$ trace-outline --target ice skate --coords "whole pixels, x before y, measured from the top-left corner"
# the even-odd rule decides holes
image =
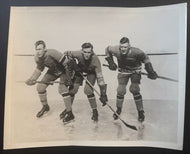
[[[66,113],[65,118],[63,120],[64,125],[65,125],[75,120],[73,119],[75,118],[72,112],[73,111],[69,111],[67,112]]]
[[[121,113],[121,108],[119,107],[118,106],[116,112],[119,116]],[[118,117],[114,112],[113,117],[115,121],[116,119],[117,121]]]
[[[93,109],[93,114],[91,118],[94,122],[97,122],[98,120],[98,113],[97,109]]]
[[[143,122],[145,118],[144,113],[144,111],[142,110],[140,111],[138,111],[138,120],[139,122]]]
[[[67,112],[66,109],[60,114],[60,120],[65,118]]]
[[[138,119],[139,123],[138,130],[142,131],[144,128],[144,124],[143,123],[145,119],[144,112],[143,110],[139,111],[138,112]]]
[[[36,116],[39,118],[49,111],[50,109],[48,104],[44,105],[43,105],[42,109],[38,112]]]

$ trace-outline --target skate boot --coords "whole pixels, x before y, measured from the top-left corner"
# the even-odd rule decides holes
[[[60,114],[60,120],[65,118],[67,112],[66,109]]]
[[[93,122],[97,122],[98,120],[98,113],[97,109],[93,109],[93,114],[91,118],[93,120],[95,121]]]
[[[66,114],[64,120],[63,118],[63,123],[66,124],[67,124],[73,121],[75,117],[74,116],[72,112],[73,111],[70,111],[66,112]]]
[[[118,106],[116,112],[119,116],[121,113],[121,108],[119,107]],[[118,117],[114,112],[113,117],[115,121],[116,119],[117,121]]]
[[[48,104],[44,105],[43,105],[42,109],[38,112],[36,116],[39,118],[49,111],[50,109]]]
[[[138,120],[139,122],[143,122],[145,118],[144,111],[145,110],[140,110],[142,111],[138,111]]]

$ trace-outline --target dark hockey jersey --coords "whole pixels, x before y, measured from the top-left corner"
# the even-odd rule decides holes
[[[77,51],[67,51],[66,50],[65,55],[67,55],[75,59],[76,59],[78,64],[77,64],[80,69],[81,72],[84,72],[88,74],[89,73],[95,73],[97,78],[98,82],[99,85],[104,84],[104,81],[102,73],[101,64],[99,59],[96,54],[93,53],[91,59],[88,61],[84,59],[83,55],[83,51],[81,50]]]
[[[37,65],[37,69],[40,69],[38,70],[43,71],[45,67],[47,67],[49,72],[50,72],[57,76],[61,75],[61,74],[66,71],[65,70],[63,63],[64,59],[64,54],[63,54],[60,52],[54,49],[47,49],[43,57],[39,58],[36,53],[35,57],[35,61]]]
[[[125,55],[121,54],[120,50],[119,45],[117,46],[108,46],[106,49],[106,54],[108,57],[111,56],[115,56],[117,59],[118,63],[118,67],[122,69],[135,70],[140,69],[142,64],[142,63],[146,63],[150,62],[150,61],[147,55],[141,50],[137,48],[133,47],[131,47],[128,53],[128,54]]]

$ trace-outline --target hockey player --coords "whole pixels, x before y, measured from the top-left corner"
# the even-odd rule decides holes
[[[126,87],[130,78],[131,84],[129,89],[130,91],[133,95],[138,113],[138,120],[139,122],[143,122],[145,118],[143,106],[142,96],[141,96],[139,84],[140,84],[141,76],[141,66],[143,62],[145,65],[145,69],[148,73],[148,78],[155,80],[157,78],[157,74],[153,69],[152,65],[147,55],[141,50],[137,48],[133,47],[130,46],[130,43],[128,37],[124,37],[120,39],[120,44],[115,46],[108,46],[106,49],[106,59],[109,65],[109,70],[114,70],[118,69],[118,81],[117,96],[116,105],[117,109],[116,112],[120,115],[122,111],[122,107],[124,99],[124,95],[126,94]],[[113,56],[117,57],[118,67],[117,66],[113,59]],[[114,113],[113,117],[115,120],[119,117],[115,114]]]
[[[82,50],[76,51],[68,51],[64,54],[70,57],[71,57],[77,61],[76,70],[75,68],[76,73],[74,81],[73,87],[70,91],[71,96],[73,102],[74,97],[78,90],[80,85],[82,85],[83,80],[83,76],[81,75],[85,75],[86,76],[88,81],[93,85],[94,85],[96,81],[96,79],[99,86],[101,95],[100,97],[100,101],[103,103],[103,107],[106,104],[107,100],[106,89],[106,85],[104,81],[102,73],[101,66],[99,59],[93,50],[93,45],[90,43],[86,43],[82,44]],[[98,121],[98,113],[96,101],[93,89],[86,83],[84,89],[84,93],[86,94],[92,110],[93,114],[91,118],[92,120],[97,121]],[[60,118],[63,118],[65,116],[65,112],[64,110],[60,116]]]
[[[37,66],[35,70],[31,76],[26,82],[27,85],[34,85],[44,69],[47,66],[48,70],[45,74],[40,82],[37,86],[37,89],[42,106],[42,109],[38,112],[36,116],[39,118],[44,115],[44,113],[48,112],[50,109],[47,100],[47,95],[46,88],[49,86],[50,82],[54,81],[58,78],[60,78],[59,91],[59,92],[63,97],[64,103],[65,101],[66,111],[66,115],[67,115],[64,120],[64,122],[67,122],[74,119],[74,116],[72,112],[71,103],[71,99],[68,88],[72,83],[71,79],[72,79],[73,74],[73,70],[71,69],[72,61],[58,51],[54,49],[46,49],[46,45],[44,41],[40,40],[35,43],[35,47],[36,53],[34,57],[35,57],[35,61],[37,65]]]

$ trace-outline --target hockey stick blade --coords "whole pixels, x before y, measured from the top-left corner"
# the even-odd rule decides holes
[[[111,106],[107,103],[106,104],[114,113],[114,115],[115,113],[118,117],[126,127],[130,128],[137,131],[137,130],[136,126],[135,126],[128,124],[122,119],[121,118],[119,114],[116,113],[118,112],[115,112]]]
[[[126,121],[121,120],[125,125],[127,127],[137,131],[137,130],[136,126],[130,125],[125,122]]]

